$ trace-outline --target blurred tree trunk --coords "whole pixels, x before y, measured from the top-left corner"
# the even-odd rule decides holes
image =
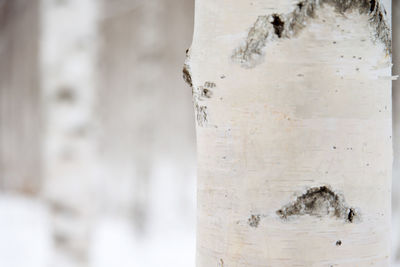
[[[53,247],[50,266],[75,267],[88,266],[88,257],[91,231],[94,227],[92,223],[95,216],[98,201],[96,188],[98,176],[96,126],[96,116],[94,108],[96,104],[97,31],[99,2],[95,0],[41,0],[41,49],[40,54],[42,97],[44,114],[44,132],[43,137],[44,163],[44,178],[42,192],[42,196],[49,204],[51,215],[53,242]]]
[[[197,125],[198,169],[198,201],[197,266],[389,266],[391,215],[392,133],[390,1],[358,0],[354,1],[322,0],[283,1],[265,0],[228,2],[224,1],[198,0],[196,4],[196,15],[194,39],[184,69],[184,78],[192,88]]]
[[[157,165],[162,161],[180,162],[176,169],[186,171],[193,159],[188,159],[194,143],[194,134],[192,120],[191,108],[187,101],[191,93],[186,91],[178,77],[183,56],[180,52],[187,47],[185,38],[190,35],[192,30],[190,16],[185,13],[193,10],[193,1],[179,0],[143,0],[137,1],[119,0],[117,1],[103,1],[102,18],[100,26],[102,39],[100,51],[99,100],[98,114],[100,114],[102,131],[99,140],[101,149],[104,189],[107,199],[103,207],[105,214],[130,217],[139,234],[151,233],[151,226],[157,222],[150,219],[154,203],[159,196],[152,196],[155,186],[160,182],[152,180],[157,170]],[[175,186],[188,183],[176,176]],[[180,135],[175,134],[178,128]]]
[[[1,0],[0,5],[0,190],[17,191],[28,193],[37,193],[40,186],[41,146],[40,137],[40,97],[38,83],[38,50],[39,4],[37,0],[16,0],[11,1]]]

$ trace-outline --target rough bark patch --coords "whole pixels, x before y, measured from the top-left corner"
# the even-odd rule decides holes
[[[207,98],[211,98],[212,96],[212,89],[216,87],[216,84],[213,82],[207,82],[209,81],[205,82],[203,86],[198,87],[198,93],[201,99]]]
[[[212,98],[213,93],[212,91],[216,86],[215,82],[207,81],[201,86],[196,86],[192,85],[193,103],[194,103],[196,118],[198,126],[203,127],[207,125],[209,117],[208,111],[208,107],[205,104],[205,100]]]
[[[260,222],[260,215],[251,215],[251,216],[248,220],[248,224],[252,227],[257,228]]]
[[[191,75],[189,66],[186,64],[185,63],[182,71],[183,73],[183,80],[191,87],[193,87]]]
[[[207,106],[203,106],[198,104],[199,103],[195,103],[194,105],[195,107],[196,119],[198,126],[203,127],[207,125],[208,121],[208,113]]]
[[[216,86],[215,83],[209,82],[205,82],[205,86],[195,87],[193,84],[192,76],[189,64],[190,57],[189,53],[191,49],[186,49],[186,57],[182,72],[183,76],[183,80],[189,85],[192,90],[194,108],[196,121],[198,126],[203,127],[207,125],[208,119],[208,110],[207,106],[198,103],[206,98],[211,98],[212,94],[210,88],[214,88]]]
[[[360,213],[354,208],[348,207],[344,199],[344,197],[336,193],[330,188],[327,186],[321,186],[319,187],[314,187],[307,190],[307,192],[297,198],[294,202],[287,205],[280,209],[276,213],[281,219],[285,220],[293,216],[300,216],[307,215],[319,217],[333,217],[349,223],[352,223],[360,220]]]
[[[186,52],[186,56],[182,72],[183,74],[183,80],[192,88],[193,86],[190,67],[189,65],[189,61],[190,57],[189,55],[190,49],[187,49]]]
[[[361,14],[368,14],[369,18],[369,22],[373,30],[372,37],[373,41],[381,41],[385,46],[386,53],[391,55],[391,32],[386,17],[386,11],[379,0],[304,0],[297,3],[294,10],[290,13],[286,14],[275,14],[259,16],[254,24],[249,31],[247,38],[244,44],[235,50],[232,56],[233,61],[240,63],[244,67],[250,68],[255,66],[261,61],[262,51],[266,44],[279,38],[290,38],[296,35],[305,27],[309,19],[315,18],[315,11],[321,8],[326,4],[334,7],[337,13],[342,14],[356,10]]]

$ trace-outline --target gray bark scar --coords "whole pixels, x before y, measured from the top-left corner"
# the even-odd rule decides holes
[[[355,208],[347,206],[343,196],[334,192],[329,186],[321,186],[319,187],[314,187],[307,190],[307,192],[300,196],[293,202],[276,211],[276,213],[282,220],[286,220],[290,217],[295,216],[301,216],[308,215],[318,217],[332,217],[345,221],[343,222],[351,223],[356,222],[361,220],[360,212]]]
[[[260,215],[251,215],[249,219],[248,220],[249,227],[250,226],[254,228],[257,228],[259,224],[261,219]]]
[[[207,126],[209,118],[208,107],[202,102],[205,100],[211,98],[213,94],[212,90],[216,87],[216,83],[208,81],[204,83],[204,86],[199,86],[197,87],[193,85],[192,75],[189,63],[190,57],[189,53],[190,49],[186,50],[186,59],[183,68],[182,72],[183,76],[183,80],[189,85],[192,90],[193,101],[196,121],[199,127],[203,127]]]
[[[186,56],[184,64],[182,71],[183,76],[183,80],[192,88],[193,86],[190,68],[189,63],[189,53],[190,49],[187,49],[186,52]]]
[[[259,16],[254,24],[249,31],[248,35],[244,44],[236,49],[232,56],[233,61],[239,63],[244,67],[251,68],[257,65],[262,60],[263,50],[267,43],[282,38],[290,38],[296,35],[306,26],[306,22],[310,19],[315,18],[317,9],[321,8],[325,4],[333,6],[338,13],[343,14],[357,9],[361,14],[367,14],[369,17],[369,22],[373,30],[372,38],[374,42],[379,41],[385,45],[385,52],[391,56],[392,49],[391,30],[387,21],[386,15],[387,13],[384,7],[379,0],[304,0],[297,3],[294,10],[290,13],[286,14],[275,14]]]
[[[215,82],[206,81],[203,86],[192,86],[192,91],[194,107],[195,107],[196,118],[198,126],[203,127],[207,125],[209,117],[208,110],[208,109],[204,102],[206,100],[212,98],[213,93],[212,91],[216,86]]]
[[[182,71],[183,75],[183,80],[191,87],[193,87],[191,75],[189,66],[186,64],[185,63]]]

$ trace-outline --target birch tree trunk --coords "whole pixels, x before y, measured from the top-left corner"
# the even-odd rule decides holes
[[[193,159],[187,156],[193,153],[194,135],[192,113],[186,111],[191,108],[187,100],[191,93],[185,91],[182,97],[182,81],[177,75],[181,70],[183,58],[182,49],[187,47],[192,29],[192,15],[185,13],[189,10],[193,10],[193,1],[179,0],[152,0],[134,1],[128,0],[112,1],[104,0],[102,4],[100,26],[99,76],[98,113],[100,120],[101,133],[99,139],[102,181],[103,185],[102,194],[103,200],[102,211],[109,216],[130,218],[135,226],[136,232],[141,235],[157,235],[154,230],[154,224],[165,225],[165,215],[156,211],[157,218],[153,217],[155,201],[160,200],[163,205],[177,206],[177,211],[182,212],[181,203],[187,203],[179,193],[173,193],[171,189],[164,192],[177,198],[178,205],[168,203],[165,196],[156,195],[155,185],[159,185],[155,172],[161,162],[169,161],[177,163],[173,168],[182,171],[182,175],[175,175],[171,185],[185,187],[189,184],[186,172],[191,169]],[[176,219],[170,207],[161,209]],[[168,180],[165,173],[160,178],[164,183]],[[176,192],[188,192],[184,188]],[[188,225],[187,221],[179,219],[184,224]]]
[[[49,266],[66,267],[79,267],[88,266],[88,256],[91,232],[93,228],[93,221],[98,208],[98,194],[95,189],[98,182],[98,161],[96,101],[96,80],[97,46],[98,40],[97,31],[99,2],[94,0],[75,0],[63,1],[41,0],[41,31],[40,60],[42,101],[44,114],[43,173],[43,185],[41,194],[50,206],[53,250],[51,252]]]
[[[315,0],[279,1],[273,0],[231,1],[197,0],[194,39],[184,67],[184,78],[192,88],[197,124],[198,173],[198,204],[197,267],[221,266],[389,266],[390,258],[391,176],[392,171],[391,56],[390,1],[358,0]]]

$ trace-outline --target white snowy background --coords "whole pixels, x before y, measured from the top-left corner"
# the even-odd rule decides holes
[[[195,267],[195,186],[196,172],[194,120],[190,89],[185,86],[181,78],[181,71],[186,49],[191,43],[194,4],[192,0],[0,0],[0,68],[23,69],[18,74],[0,83],[0,197],[0,267]],[[400,262],[400,175],[399,152],[400,129],[397,123],[394,134],[395,146],[394,195],[393,202],[393,235],[394,261]],[[18,90],[19,79],[34,70],[38,73],[33,91]],[[32,40],[37,40],[37,49],[19,51],[19,45],[26,38],[28,48]],[[395,17],[395,48],[399,46],[400,16]],[[394,90],[394,117],[400,110],[400,94]],[[33,166],[27,175],[18,175],[26,162]],[[15,116],[11,98],[22,107]],[[22,129],[29,134],[17,138],[12,133]],[[31,110],[23,109],[28,103],[35,105]],[[395,4],[394,11],[400,14],[400,4]],[[40,126],[34,128],[25,121],[32,121]],[[400,61],[395,49],[394,62]],[[26,68],[27,62],[38,68]],[[11,87],[17,93],[8,96]],[[400,73],[395,63],[395,74]],[[28,138],[37,138],[35,143]]]

